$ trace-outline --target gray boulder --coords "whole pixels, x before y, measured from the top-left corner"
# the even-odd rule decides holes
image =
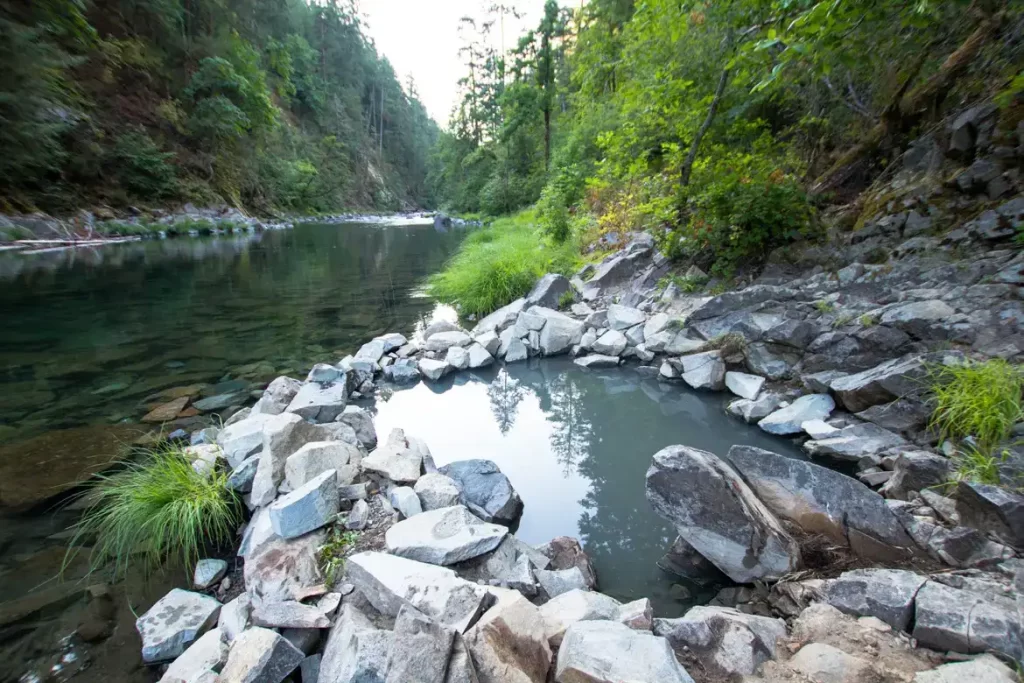
[[[540,352],[546,356],[558,355],[569,351],[572,347],[580,342],[584,329],[584,323],[554,310],[538,306],[529,309],[530,313],[544,317],[546,321],[540,332],[538,343]]]
[[[556,596],[540,607],[540,612],[549,644],[554,649],[560,645],[566,631],[571,625],[580,621],[593,621],[598,620],[615,621],[619,620],[622,605],[615,599],[597,592],[576,589]]]
[[[683,446],[670,446],[656,453],[646,475],[646,496],[658,514],[672,522],[681,537],[736,582],[747,583],[757,579],[777,579],[800,567],[800,555],[798,545],[784,530],[778,520],[731,467],[711,453]]]
[[[857,480],[827,468],[753,447],[733,446],[726,458],[768,508],[777,515],[791,521],[809,534],[822,534],[851,548],[855,553],[869,558],[886,559],[904,558],[917,547],[899,521],[879,495]]]
[[[534,569],[534,574],[545,596],[550,599],[574,590],[589,590],[588,582],[582,571],[577,566],[562,570],[552,570]]]
[[[445,363],[452,369],[458,371],[466,369],[469,364],[469,354],[466,348],[457,346],[453,346],[448,349],[445,359]]]
[[[765,378],[757,375],[753,375],[746,373],[731,371],[725,373],[725,385],[734,394],[744,399],[755,400],[760,392],[765,382]]]
[[[201,590],[208,588],[221,579],[225,574],[228,568],[227,564],[224,560],[218,559],[202,559],[197,562],[193,577],[193,585],[196,589]]]
[[[631,629],[624,625],[613,621],[580,621],[567,628],[558,654],[555,678],[556,683],[619,683],[626,680],[632,683],[693,683],[693,679],[678,662],[667,641],[663,638]]]
[[[171,660],[178,657],[200,636],[217,622],[222,603],[209,596],[174,588],[136,620],[136,628],[142,641],[142,657],[144,662],[153,663]]]
[[[899,454],[894,463],[892,476],[880,491],[887,498],[906,500],[911,493],[942,484],[947,481],[952,472],[952,465],[948,458],[925,451],[904,451]]]
[[[467,367],[470,369],[478,369],[487,367],[493,364],[495,360],[492,354],[482,345],[474,342],[468,349],[467,353],[468,357]]]
[[[325,532],[319,531],[291,539],[283,539],[273,534],[271,529],[271,537],[259,544],[255,544],[245,556],[244,577],[246,589],[253,597],[268,601],[299,600],[305,599],[315,587],[321,586],[324,582],[318,559],[318,550],[325,537]]]
[[[740,290],[727,292],[709,299],[704,302],[690,314],[689,319],[695,321],[711,318],[742,309],[750,308],[758,304],[773,300],[780,302],[787,301],[795,297],[796,291],[784,287],[769,285],[756,285]]]
[[[456,330],[440,332],[432,335],[426,340],[425,346],[426,350],[441,353],[446,353],[448,349],[454,346],[464,347],[472,343],[472,338],[465,332],[460,329]]]
[[[1014,546],[1024,547],[1024,496],[1011,490],[997,486],[960,481],[956,493],[957,500],[956,509],[964,523],[995,534]]]
[[[294,413],[305,419],[318,423],[332,422],[345,408],[351,389],[348,373],[342,373],[338,380],[331,382],[308,382],[304,383],[287,407],[286,412]]]
[[[299,665],[305,656],[302,652],[273,630],[259,627],[251,627],[236,638],[232,646],[220,678],[224,683],[279,683],[287,678]]]
[[[523,504],[519,495],[514,489],[508,479],[492,461],[477,459],[454,462],[440,468],[439,472],[454,480],[460,489],[460,502],[483,521],[513,526],[522,514]]]
[[[475,337],[475,343],[484,349],[489,354],[493,356],[497,355],[500,345],[500,337],[493,331],[487,331]]]
[[[681,619],[654,619],[654,634],[665,637],[673,649],[679,652],[687,651],[698,659],[706,671],[727,678],[752,675],[762,663],[774,658],[776,653],[776,642],[787,635],[786,626],[784,620],[746,614],[732,608],[708,606],[698,606],[690,609]]]
[[[522,340],[516,337],[512,337],[509,341],[507,348],[503,356],[506,363],[520,362],[526,360],[529,356],[529,350]]]
[[[381,445],[372,453],[361,461],[361,465],[364,470],[377,473],[397,483],[413,483],[421,476],[424,453],[416,441],[411,443],[402,430],[395,428],[389,435],[385,444]]]
[[[404,605],[400,610],[394,625],[392,646],[388,662],[386,683],[445,683],[449,659],[455,635],[454,630],[431,620],[416,610]]]
[[[346,564],[349,580],[378,611],[390,616],[396,616],[404,604],[413,607],[432,619],[464,632],[483,610],[489,596],[485,588],[459,578],[449,569],[378,552],[362,552],[350,557]]]
[[[248,457],[243,462],[233,469],[229,475],[227,482],[227,486],[231,489],[243,493],[247,493],[251,491],[258,467],[259,461],[259,453]]]
[[[272,381],[264,391],[261,397],[251,409],[250,415],[276,415],[284,412],[302,385],[301,381],[285,376],[281,376]]]
[[[548,560],[509,533],[493,551],[453,567],[459,576],[473,582],[515,590],[532,599],[538,595],[538,584],[533,572],[534,567],[547,567]]]
[[[617,356],[613,356],[596,354],[591,354],[574,360],[575,364],[588,369],[615,367],[619,365],[620,360]]]
[[[333,521],[339,510],[339,498],[337,474],[336,470],[329,470],[317,476],[292,492],[279,498],[269,506],[270,520],[275,533],[285,539],[295,538],[326,525]]]
[[[437,360],[429,358],[422,358],[418,363],[418,369],[420,374],[429,381],[438,381],[451,371],[453,368],[448,364],[447,360]]]
[[[473,329],[474,337],[489,332],[499,333],[514,324],[520,312],[522,312],[526,306],[526,298],[521,298],[497,310],[483,318]]]
[[[616,357],[621,355],[627,346],[627,339],[625,335],[618,331],[614,330],[609,330],[596,339],[592,345],[592,350],[599,354]]]
[[[218,435],[217,442],[221,447],[228,462],[231,467],[237,467],[247,458],[260,452],[263,444],[263,426],[274,416],[265,414],[252,416],[224,427]]]
[[[250,597],[247,592],[243,592],[233,600],[223,605],[218,618],[217,628],[224,639],[229,643],[249,627],[252,606]]]
[[[700,389],[718,391],[724,388],[725,373],[726,369],[720,351],[715,350],[694,354],[679,357],[678,362],[682,368],[681,376],[684,382],[694,389]]]
[[[485,523],[473,516],[465,507],[460,505],[424,512],[397,523],[387,530],[385,537],[387,548],[394,555],[435,565],[449,565],[476,557],[495,549],[509,531],[505,526]]]
[[[294,413],[288,412],[282,414],[267,417],[262,429],[263,443],[250,497],[251,505],[264,506],[273,501],[277,493],[277,488],[284,479],[286,459],[307,443],[321,440],[316,427],[310,424]]]
[[[471,655],[480,683],[546,683],[552,657],[545,633],[545,625],[537,607],[515,591],[497,590],[498,602],[485,613],[477,624],[465,634],[465,641]]]
[[[285,480],[291,490],[296,490],[314,478],[329,470],[336,470],[338,486],[350,484],[358,473],[361,454],[355,446],[341,441],[316,441],[304,445],[286,459],[284,468]]]
[[[913,683],[962,683],[970,681],[980,683],[1017,683],[1019,679],[1015,672],[994,656],[986,654],[968,661],[944,664],[931,670],[918,672],[913,679]]]
[[[914,602],[919,590],[927,582],[927,577],[909,571],[886,569],[860,569],[844,572],[841,576],[826,583],[823,593],[826,602],[844,612],[856,616],[868,616],[878,618],[898,630],[906,631],[914,614]]]
[[[914,434],[925,428],[930,417],[930,412],[927,405],[919,401],[902,399],[885,404],[876,405],[857,414],[858,418],[871,422],[887,430],[904,434]]]
[[[406,486],[394,487],[390,492],[388,498],[389,502],[393,508],[401,513],[403,517],[407,519],[422,513],[423,509],[421,504],[419,498],[413,488]]]
[[[607,320],[609,328],[616,331],[623,331],[646,322],[646,315],[638,309],[618,304],[611,304],[607,310]]]
[[[816,456],[828,456],[841,460],[858,461],[865,456],[874,455],[895,447],[907,445],[903,438],[872,423],[861,423],[845,427],[833,436],[823,439],[807,441],[804,445],[805,451]]]
[[[549,273],[540,278],[526,297],[526,305],[531,306],[541,306],[549,308],[558,308],[560,302],[563,295],[572,290],[569,280],[562,275]]]
[[[280,601],[278,602],[262,602],[253,609],[251,615],[252,623],[257,626],[269,628],[296,629],[320,629],[329,628],[331,624],[330,620],[318,607],[304,604],[297,601]]]
[[[827,418],[835,408],[835,404],[831,396],[824,394],[812,394],[799,397],[787,407],[776,410],[758,422],[758,426],[765,431],[773,434],[782,435],[798,434],[803,431],[802,424],[807,421]]]
[[[578,539],[571,537],[559,536],[546,543],[536,547],[536,551],[542,556],[547,559],[547,563],[540,560],[535,554],[531,554],[531,562],[539,569],[563,570],[575,567],[580,569],[585,578],[590,589],[596,589],[598,581],[596,572],[589,557],[583,549]]]
[[[415,482],[414,491],[418,496],[423,510],[434,510],[452,506],[458,503],[460,492],[459,488],[455,481],[445,475],[436,472],[423,475]]]
[[[420,377],[420,371],[416,365],[389,365],[384,370],[384,378],[396,384],[409,384],[417,382]]]
[[[984,597],[978,593],[952,588],[934,581],[928,581],[918,592],[915,602],[915,612],[913,636],[923,646],[942,651],[947,650],[964,653],[977,653],[991,650],[1019,661],[1024,657],[1021,635],[1021,626],[1016,609]]]
[[[898,398],[913,396],[921,392],[924,385],[922,381],[926,374],[924,359],[919,356],[910,356],[884,362],[867,370],[835,379],[831,382],[830,387],[841,404],[848,410],[855,413],[860,412],[874,405],[890,402]]]
[[[731,402],[726,409],[729,413],[744,420],[748,423],[756,422],[776,411],[785,398],[781,395],[770,392],[760,394],[758,398],[753,400],[745,399],[739,399]]]
[[[199,682],[202,675],[207,672],[220,669],[227,659],[229,648],[219,628],[213,628],[198,639],[180,656],[168,667],[160,681],[185,681],[190,683]]]
[[[372,418],[368,412],[359,406],[349,405],[343,411],[335,420],[344,423],[352,427],[356,434],[360,444],[366,449],[371,450],[377,445],[377,436]]]
[[[345,523],[346,529],[353,530],[362,530],[368,525],[370,518],[370,509],[366,500],[356,500],[346,517]]]
[[[384,340],[375,339],[362,345],[355,355],[354,359],[359,360],[365,360],[376,364],[386,352]]]

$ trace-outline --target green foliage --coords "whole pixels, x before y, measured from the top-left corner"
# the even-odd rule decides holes
[[[835,309],[835,304],[832,302],[822,299],[824,300],[818,300],[813,303],[817,311],[821,313],[832,313]]]
[[[558,308],[563,310],[571,307],[575,302],[575,292],[571,289],[562,294],[559,299]]]
[[[573,241],[556,244],[549,243],[538,232],[534,214],[528,211],[511,218],[499,219],[489,226],[476,231],[466,238],[460,250],[441,272],[431,278],[429,282],[431,293],[440,300],[458,306],[462,315],[485,315],[527,294],[540,276],[550,272],[570,274],[578,264],[577,247]]]
[[[326,541],[317,550],[317,557],[319,565],[328,587],[332,587],[343,572],[347,555],[350,550],[358,541],[360,534],[354,531],[347,531],[339,526],[332,526]]]
[[[930,427],[938,432],[941,438],[957,440],[973,437],[977,444],[977,450],[987,454],[999,443],[1009,436],[1015,424],[1024,418],[1024,404],[1022,400],[1024,377],[1020,367],[1001,359],[992,359],[984,362],[970,361],[962,364],[934,367],[930,374],[930,387],[934,397],[935,408],[931,417]]]
[[[171,162],[174,156],[172,152],[162,152],[144,130],[135,130],[118,136],[111,155],[115,171],[121,185],[133,196],[145,199],[152,198],[158,199],[172,195],[176,191],[175,168]]]
[[[75,532],[65,565],[72,555],[85,549],[89,541],[91,566],[96,570],[112,561],[115,572],[122,575],[135,565],[146,572],[154,570],[169,560],[179,560],[190,569],[206,549],[231,542],[241,518],[241,504],[235,493],[227,487],[227,473],[217,471],[204,475],[197,472],[183,452],[176,447],[166,446],[155,450],[140,451],[116,473],[100,475],[83,496],[88,505],[81,520],[73,527]]]
[[[998,485],[1002,484],[999,467],[1009,456],[1008,451],[1002,451],[997,454],[965,443],[957,452],[953,459],[954,467],[953,481],[964,481],[981,484]]]

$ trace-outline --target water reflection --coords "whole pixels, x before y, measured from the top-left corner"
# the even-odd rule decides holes
[[[659,614],[678,615],[693,601],[677,601],[671,592],[675,579],[656,568],[656,563],[675,536],[675,531],[652,511],[644,496],[644,476],[654,452],[670,444],[683,443],[721,454],[737,442],[762,447],[795,456],[800,454],[792,444],[725,416],[723,396],[697,393],[680,386],[644,379],[630,368],[588,372],[565,360],[550,360],[460,374],[439,383],[396,390],[386,402],[377,403],[376,423],[379,434],[399,426],[427,441],[438,465],[465,458],[493,459],[510,478],[527,506],[517,535],[529,543],[540,543],[558,535],[579,536],[596,562],[603,591],[625,601],[650,596]]]

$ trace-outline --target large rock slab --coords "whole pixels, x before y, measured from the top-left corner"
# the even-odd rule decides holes
[[[482,520],[511,526],[517,523],[522,513],[523,505],[521,498],[512,486],[509,480],[492,461],[479,459],[454,462],[439,468],[439,472],[455,481],[460,489],[460,502]]]
[[[250,497],[251,504],[255,506],[265,506],[272,502],[276,496],[278,487],[284,479],[286,462],[289,457],[307,443],[322,440],[316,427],[310,424],[294,413],[288,412],[267,417],[263,425],[262,437],[262,447]]]
[[[426,341],[425,346],[426,350],[441,353],[446,353],[448,349],[454,346],[465,347],[472,343],[472,338],[465,332],[461,330],[456,330],[437,333],[430,336]]]
[[[298,380],[285,376],[280,376],[271,382],[264,391],[261,397],[251,409],[250,415],[275,415],[283,413],[301,388],[303,383]]]
[[[136,620],[136,627],[142,641],[142,658],[147,664],[171,660],[178,657],[199,637],[216,624],[222,604],[210,596],[174,588]]]
[[[523,596],[513,591],[503,592],[497,604],[489,609],[475,626],[465,633],[465,640],[476,668],[480,683],[546,683],[552,655],[545,632],[545,626],[539,610]]]
[[[826,602],[849,615],[875,617],[887,623],[895,629],[906,631],[914,614],[914,602],[919,590],[927,582],[927,577],[908,571],[888,569],[860,569],[845,572],[839,577],[827,582],[823,591]]]
[[[225,683],[281,683],[297,668],[305,656],[301,651],[273,630],[259,627],[252,627],[241,634],[233,643],[226,663],[219,679]]]
[[[922,381],[927,373],[923,357],[911,356],[884,362],[868,370],[834,379],[829,385],[841,404],[850,412],[860,412],[874,405],[891,402],[895,399],[920,393],[925,385]]]
[[[458,505],[424,512],[397,523],[387,530],[385,538],[388,551],[395,555],[422,562],[444,566],[468,560],[491,551],[497,547],[508,532],[508,528],[500,525],[486,523],[477,518],[464,506]]]
[[[683,356],[677,360],[682,370],[681,377],[691,388],[715,391],[722,390],[725,386],[725,379],[726,367],[719,350],[714,350],[705,352]]]
[[[607,310],[607,317],[608,325],[611,330],[623,331],[646,321],[646,315],[638,309],[618,304],[611,304]]]
[[[372,417],[367,411],[358,406],[348,405],[344,410],[335,420],[347,424],[354,430],[361,445],[368,450],[375,448],[377,444],[377,436]]]
[[[1024,496],[1016,492],[997,486],[959,481],[956,492],[957,502],[956,509],[963,522],[982,530],[992,532],[1011,544],[1020,547],[1024,547]]]
[[[397,483],[414,483],[422,474],[423,450],[416,441],[411,444],[409,440],[401,429],[395,428],[389,435],[386,443],[378,448],[366,458],[362,459],[361,465],[364,470],[378,473]]]
[[[530,306],[541,306],[549,308],[557,308],[563,295],[571,291],[571,286],[569,281],[564,275],[548,273],[540,278],[526,297],[526,304]]]
[[[813,456],[826,456],[837,459],[855,462],[868,455],[875,455],[892,448],[907,445],[903,438],[872,423],[860,423],[845,427],[835,434],[826,438],[808,441],[804,445],[805,450]]]
[[[544,356],[549,356],[567,353],[572,347],[580,342],[584,329],[584,323],[551,309],[538,306],[529,309],[530,313],[546,318],[546,322],[540,331],[539,340],[539,350]]]
[[[457,504],[460,496],[460,490],[456,482],[449,477],[438,472],[432,472],[424,475],[417,480],[414,489],[421,502],[422,510],[434,510],[452,506]]]
[[[977,658],[964,662],[957,662],[945,664],[928,671],[917,672],[912,683],[1017,683],[1019,679],[1014,671],[992,655],[983,655]]]
[[[287,495],[280,497],[269,506],[270,520],[275,533],[285,539],[292,539],[324,526],[333,521],[339,511],[339,494],[336,470],[328,470]]]
[[[228,644],[219,628],[214,628],[206,633],[197,640],[180,656],[168,667],[161,680],[169,682],[180,681],[191,683],[198,680],[205,672],[219,669],[226,661],[229,650]]]
[[[251,595],[267,601],[303,600],[324,583],[316,552],[325,539],[325,532],[319,531],[292,539],[282,539],[271,532],[271,537],[263,542],[254,544],[245,557],[244,576],[246,588]]]
[[[626,681],[633,683],[693,683],[693,679],[678,662],[667,641],[663,638],[631,629],[620,623],[609,621],[582,621],[568,627],[558,653],[555,681],[559,683],[619,683]]]
[[[559,595],[540,607],[540,612],[549,644],[555,650],[561,643],[565,632],[572,624],[581,621],[605,620],[618,621],[622,605],[615,599],[597,592],[576,589]]]
[[[732,468],[716,456],[708,452],[683,446],[670,446],[656,453],[646,475],[646,495],[656,512],[673,523],[681,537],[736,582],[748,583],[758,579],[777,579],[800,567],[800,549],[772,513]]]
[[[319,423],[331,422],[342,413],[347,403],[348,397],[351,392],[349,373],[341,371],[340,375],[336,380],[329,382],[323,382],[311,381],[304,383],[286,408],[286,412],[295,413],[303,418]]]
[[[485,588],[459,578],[449,569],[377,552],[363,552],[349,558],[346,565],[349,581],[354,584],[378,611],[396,617],[403,605],[412,606],[436,621],[462,631],[475,621],[485,606],[488,596]]]
[[[322,629],[331,627],[330,619],[316,606],[308,605],[295,601],[283,601],[271,602],[267,601],[257,605],[251,614],[252,623],[257,626],[269,628],[298,629]]]
[[[790,520],[809,534],[823,534],[837,542],[848,546],[859,555],[882,560],[907,556],[916,546],[882,497],[857,480],[830,469],[749,446],[733,446],[726,457],[768,509],[780,517]]]
[[[386,683],[445,683],[446,672],[455,634],[454,630],[431,620],[416,610],[407,606],[402,606],[394,625],[392,649],[389,656]]]
[[[359,462],[361,461],[361,453],[355,446],[341,441],[317,441],[305,444],[286,459],[284,468],[285,480],[291,490],[297,489],[316,477],[329,470],[336,470],[339,487],[350,484],[358,473]]]
[[[802,423],[813,420],[823,420],[829,416],[835,407],[835,403],[831,396],[824,394],[810,394],[798,398],[787,407],[776,410],[758,422],[758,426],[770,433],[780,435],[789,435],[802,433]]]
[[[263,414],[252,416],[224,427],[217,436],[217,442],[222,448],[225,458],[233,468],[237,467],[249,457],[260,452],[263,445],[263,426],[274,416],[270,414]]]
[[[328,638],[321,658],[319,681],[326,683],[385,683],[393,638],[392,633],[376,628],[366,615],[346,600]]]
[[[746,614],[732,608],[708,606],[697,606],[689,610],[681,619],[656,619],[654,623],[655,634],[666,638],[673,649],[679,652],[688,651],[700,661],[706,671],[728,678],[753,674],[762,663],[774,658],[776,653],[776,642],[787,635],[786,626],[784,620]]]
[[[520,312],[522,312],[526,306],[526,298],[521,298],[497,310],[483,318],[473,329],[473,335],[476,336],[489,332],[499,333],[514,324]]]

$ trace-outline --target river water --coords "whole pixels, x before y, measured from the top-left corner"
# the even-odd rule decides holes
[[[54,512],[51,498],[69,479],[109,461],[118,444],[133,438],[139,420],[164,392],[199,384],[200,397],[227,396],[226,403],[248,403],[270,379],[282,374],[302,377],[315,362],[336,362],[371,337],[391,330],[413,335],[432,319],[455,315],[422,294],[423,281],[453,254],[464,234],[423,225],[305,224],[291,230],[211,238],[140,242],[91,250],[0,256],[0,368],[0,656],[0,680],[18,676],[39,658],[52,660],[53,641],[72,633],[90,607],[79,591],[64,590],[54,580],[68,538],[62,532],[75,512]],[[725,396],[705,394],[643,378],[631,367],[587,372],[563,358],[457,375],[437,384],[387,389],[365,406],[373,412],[380,437],[396,426],[426,440],[438,465],[465,458],[493,459],[510,478],[526,504],[518,536],[535,545],[558,535],[578,536],[594,559],[603,591],[623,601],[650,596],[659,615],[676,616],[701,597],[657,568],[656,563],[674,537],[672,528],[652,512],[644,497],[644,474],[654,453],[666,445],[682,443],[722,454],[739,442],[798,456],[795,446],[724,415]],[[86,651],[94,665],[75,680],[145,680],[150,675],[139,667],[131,616],[184,577],[177,575],[127,594],[114,636]],[[197,415],[172,426],[201,427],[205,418]],[[40,595],[41,607],[26,610],[25,597]]]

